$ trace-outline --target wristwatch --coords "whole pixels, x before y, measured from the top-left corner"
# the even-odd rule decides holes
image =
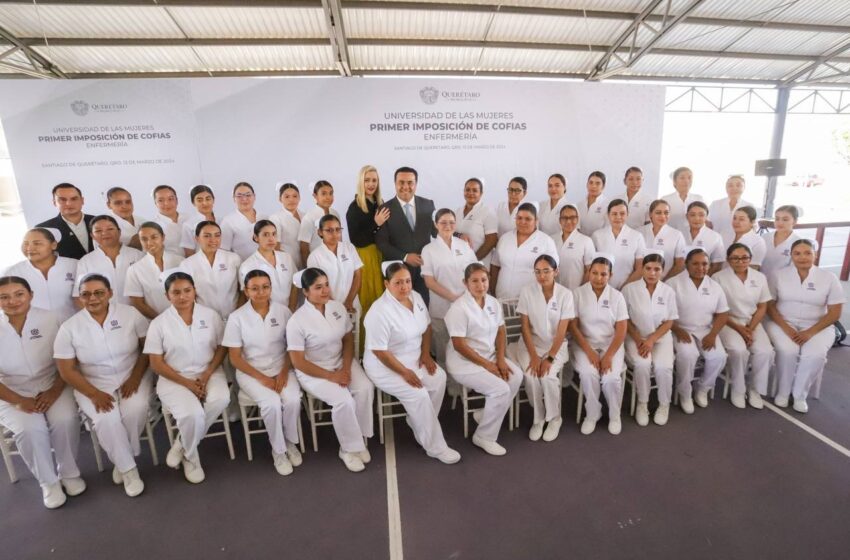
[[[550,363],[553,363],[555,359],[553,356],[549,355],[547,355],[544,359]]]

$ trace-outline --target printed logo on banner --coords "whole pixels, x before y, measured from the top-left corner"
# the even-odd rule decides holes
[[[79,116],[86,116],[91,109],[92,112],[105,113],[109,113],[122,112],[128,110],[128,105],[125,103],[94,103],[90,104],[83,100],[76,100],[71,103],[71,108],[74,113]]]
[[[439,95],[439,90],[433,87],[427,86],[429,87],[422,88],[419,93],[421,99],[425,104],[432,105],[436,103],[438,99]]]
[[[74,113],[79,116],[84,116],[88,114],[89,110],[89,105],[87,102],[80,100],[76,100],[71,103],[71,108]]]

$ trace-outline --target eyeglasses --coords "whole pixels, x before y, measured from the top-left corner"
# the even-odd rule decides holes
[[[509,193],[516,194],[524,192],[522,188],[510,188],[511,187],[507,188],[507,190]]]
[[[745,256],[732,256],[727,259],[731,262],[747,262],[751,260],[751,256],[747,255]]]
[[[342,233],[344,229],[345,228],[339,227],[337,228],[324,228],[322,231],[326,233]]]
[[[80,293],[79,297],[82,299],[89,299],[95,297],[99,299],[105,297],[108,291],[104,290],[96,290],[91,292],[85,291]]]

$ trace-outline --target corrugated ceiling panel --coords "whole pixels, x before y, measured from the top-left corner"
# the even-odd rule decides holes
[[[417,0],[426,3],[432,3],[436,4],[443,3],[482,4],[498,4],[502,5],[570,9],[578,9],[635,12],[640,11],[645,4],[646,0]],[[390,4],[394,1],[408,1],[406,0],[383,0]]]
[[[208,69],[214,71],[272,71],[276,70],[297,71],[331,70],[335,69],[331,47],[327,46],[255,46],[233,47],[196,47],[196,51],[206,64]]]
[[[140,38],[174,38],[184,36],[162,8],[154,6],[147,6],[47,5],[42,6],[14,5],[0,5],[0,23],[13,34],[20,37],[40,37],[45,35],[49,37]]]
[[[402,37],[406,39],[460,39],[483,40],[491,15],[481,14],[440,11],[436,5],[434,11],[383,10],[373,9],[344,9],[343,13],[346,35],[351,38],[395,38]]]
[[[505,14],[496,14],[488,36],[488,40],[499,41],[547,42],[560,43],[604,45],[610,44],[628,27],[628,22],[614,20],[549,16]]]
[[[797,62],[744,59],[717,59],[706,57],[685,57],[658,55],[649,54],[640,59],[636,65],[625,74],[642,75],[678,76],[718,78],[759,79],[779,79],[796,68],[800,67],[801,63]]]
[[[750,30],[738,27],[728,27],[697,25],[689,24],[684,22],[677,25],[662,37],[655,46],[659,48],[669,48],[703,50],[721,50],[739,39]]]
[[[798,54],[821,55],[837,45],[850,39],[847,34],[783,30],[779,31],[762,29],[753,29],[733,45],[729,50],[740,51],[790,53]]]
[[[349,54],[353,69],[374,70],[425,70],[442,71],[465,70],[474,69],[478,61],[481,52],[481,48],[435,47],[422,47],[414,49],[406,47],[382,46],[349,46]]]
[[[692,12],[693,16],[722,18],[727,19],[750,19],[789,22],[831,24],[850,24],[850,3],[846,0],[800,0],[793,2],[786,0],[765,0],[753,1],[731,0],[709,0],[698,7]]]
[[[483,71],[529,72],[574,73],[586,72],[596,61],[600,57],[599,53],[582,53],[546,50],[532,49],[485,49],[478,70]]]
[[[76,73],[159,72],[201,71],[206,70],[189,47],[52,47],[48,49],[39,46],[37,50],[56,64],[65,72]]]
[[[324,14],[322,8],[269,8],[207,7],[202,8],[192,7],[173,7],[168,8],[180,25],[191,38],[308,38],[327,37],[327,31],[324,19]]]

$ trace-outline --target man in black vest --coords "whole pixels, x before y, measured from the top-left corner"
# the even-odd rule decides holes
[[[59,209],[59,215],[49,220],[40,223],[35,227],[57,228],[61,233],[61,239],[58,244],[57,253],[61,256],[69,258],[78,259],[94,249],[90,228],[90,223],[94,216],[83,213],[82,209],[84,201],[81,191],[71,183],[61,183],[52,188],[53,204]]]

